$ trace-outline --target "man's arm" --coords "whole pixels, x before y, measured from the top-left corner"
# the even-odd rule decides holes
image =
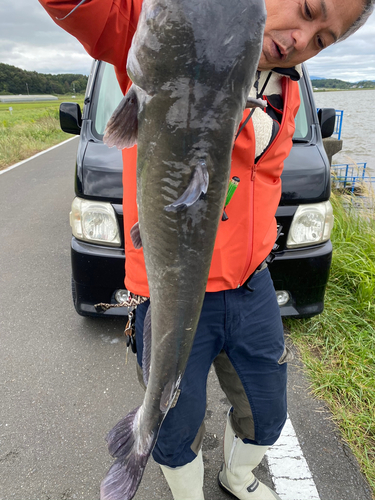
[[[40,4],[44,7],[55,23],[78,39],[82,44],[89,55],[96,59],[104,60],[114,65],[123,91],[125,92],[129,81],[126,72],[126,66],[127,54],[130,47],[132,38],[135,32],[141,8],[142,0],[87,0],[67,17],[63,19],[79,4],[79,0],[39,0]]]

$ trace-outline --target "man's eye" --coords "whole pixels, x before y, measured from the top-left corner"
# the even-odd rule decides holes
[[[317,38],[317,42],[318,46],[320,49],[324,49],[325,48],[325,44],[322,38],[318,35]]]
[[[305,2],[304,7],[306,17],[310,20],[312,20],[312,13],[307,2]]]

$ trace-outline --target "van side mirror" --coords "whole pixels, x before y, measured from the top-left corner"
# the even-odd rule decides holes
[[[72,103],[66,102],[60,104],[59,114],[60,122],[60,126],[63,131],[70,134],[74,134],[79,135],[81,130],[82,120],[82,115],[80,107],[78,103]]]
[[[336,110],[333,108],[320,108],[318,111],[318,118],[320,126],[322,138],[326,138],[331,137],[335,129],[336,114]]]

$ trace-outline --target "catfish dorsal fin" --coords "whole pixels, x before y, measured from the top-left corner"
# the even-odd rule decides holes
[[[206,194],[207,192],[209,180],[209,176],[206,162],[201,159],[196,166],[192,177],[190,182],[188,186],[182,195],[174,202],[169,205],[165,206],[165,211],[177,211],[191,206],[197,201],[198,201],[202,194]]]
[[[129,90],[113,113],[107,124],[104,135],[103,140],[109,147],[115,146],[119,149],[130,148],[136,144],[138,132],[138,114],[139,104],[137,94],[134,85],[132,85]]]

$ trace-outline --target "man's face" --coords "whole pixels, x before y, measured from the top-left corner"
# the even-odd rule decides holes
[[[265,0],[267,11],[267,18],[264,35],[263,47],[259,63],[259,69],[268,70],[277,67],[292,67],[312,57],[336,41],[339,37],[343,35],[361,14],[363,9],[362,0]]]

